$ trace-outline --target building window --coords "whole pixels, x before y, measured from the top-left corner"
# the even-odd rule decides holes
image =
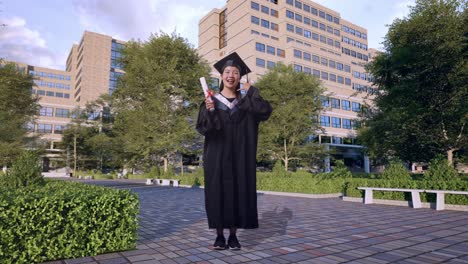
[[[265,52],[265,45],[261,43],[256,42],[256,50],[261,52]]]
[[[326,43],[326,37],[321,35],[320,36],[320,42],[325,43]]]
[[[306,30],[304,30],[304,36],[308,38],[312,38],[310,37],[312,36],[310,31]]]
[[[275,55],[275,48],[271,46],[267,46],[267,53],[273,55]]]
[[[302,58],[302,52],[299,50],[294,49],[294,57],[298,58]]]
[[[316,33],[312,33],[312,39],[318,41],[319,39],[319,35]]]
[[[330,98],[326,96],[320,96],[321,100],[322,107],[326,108],[330,107]]]
[[[261,22],[262,27],[268,28],[269,30],[270,27],[270,25],[269,21],[262,19]]]
[[[303,52],[303,56],[304,60],[311,61],[311,54],[306,52]]]
[[[251,16],[251,21],[254,25],[255,24],[259,25],[260,21],[261,20],[257,17],[253,16]]]
[[[321,65],[328,66],[328,60],[325,58],[321,58]]]
[[[329,67],[334,68],[336,67],[335,61],[331,60],[329,60]]]
[[[277,48],[277,56],[282,57],[284,58],[285,56],[285,51],[282,49]]]
[[[302,22],[302,15],[301,15],[297,13],[295,15],[295,20],[301,22]]]
[[[351,86],[351,79],[347,78],[345,78],[345,85],[347,85]]]
[[[312,58],[313,58],[313,62],[316,63],[320,63],[320,57],[316,55],[313,55]]]
[[[297,72],[302,72],[302,66],[300,65],[294,64],[294,70]]]
[[[311,21],[310,22],[310,18],[306,17],[304,17],[304,24],[309,25],[310,25]]]
[[[267,68],[270,69],[274,68],[276,65],[276,63],[271,61],[267,61]]]
[[[265,60],[258,58],[256,58],[256,66],[260,67],[265,68]]]
[[[325,80],[328,80],[328,73],[327,72],[323,72],[322,70],[321,74],[321,78]]]
[[[315,8],[311,8],[311,13],[315,15],[319,14],[318,13],[317,9]]]
[[[331,98],[331,107],[334,108],[338,109],[342,108],[340,106],[340,100],[335,98]]]
[[[69,110],[70,109],[65,109],[57,108],[56,111],[55,116],[58,117],[64,118],[68,118],[70,113]]]
[[[332,127],[337,128],[341,128],[341,118],[336,117],[332,117]]]
[[[46,91],[46,96],[53,97],[55,96],[55,93],[51,91]]]
[[[52,133],[52,125],[50,124],[38,124],[37,127],[37,132],[40,133]]]
[[[350,67],[349,65],[344,65],[344,71],[350,73],[351,72]]]
[[[302,3],[296,0],[295,3],[295,7],[301,9],[302,9]]]
[[[299,27],[297,27],[295,28],[296,34],[301,35],[303,35],[303,29]]]
[[[43,90],[38,90],[37,93],[39,95],[45,95],[45,91]]]
[[[321,126],[328,127],[330,127],[330,117],[328,116],[320,116],[321,124]]]
[[[346,100],[342,100],[342,108],[343,110],[347,110],[347,111],[351,110],[350,101]]]
[[[261,8],[261,12],[267,14],[269,14],[269,8],[265,6],[262,5]]]
[[[326,28],[325,24],[321,23],[320,22],[319,27],[320,29],[324,31],[326,30]]]
[[[40,112],[39,110],[39,115],[42,116],[47,116],[52,117],[53,115],[53,108],[49,107],[41,107]]]
[[[271,16],[276,17],[278,17],[278,11],[274,9],[270,9],[270,12]]]
[[[55,95],[55,97],[62,98],[64,97],[64,94],[61,92],[56,92]]]
[[[319,11],[319,15],[321,18],[325,18],[325,12],[321,11]]]
[[[313,75],[318,78],[320,78],[320,71],[319,70],[315,70],[314,68],[313,73]]]
[[[279,29],[278,24],[271,22],[271,29],[275,31],[278,31]]]
[[[307,67],[304,67],[304,72],[310,75],[311,73],[311,68]]]
[[[344,84],[344,77],[340,76],[337,77],[337,82],[343,84]]]
[[[291,24],[287,24],[286,27],[287,25],[286,29],[287,27],[287,31],[294,32],[294,26]]]
[[[349,119],[343,119],[343,126],[341,126],[345,129],[351,129],[352,125],[351,127],[351,120]]]
[[[330,81],[336,82],[336,75],[331,73],[329,75]]]
[[[294,13],[292,11],[288,10],[286,10],[286,17],[289,18],[294,19]]]
[[[294,3],[294,1],[292,0],[286,0],[286,3],[292,6]]]
[[[352,111],[357,112],[361,111],[360,110],[360,103],[354,102],[352,104]]]
[[[310,6],[306,4],[303,4],[303,10],[307,12],[310,12]]]
[[[61,134],[64,132],[62,131],[66,129],[66,126],[64,125],[55,125],[54,128],[54,134]]]
[[[313,27],[318,28],[318,22],[314,20],[313,19],[311,23]]]

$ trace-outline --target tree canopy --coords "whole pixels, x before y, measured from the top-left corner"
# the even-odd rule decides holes
[[[18,69],[17,64],[0,62],[0,151],[0,164],[6,165],[10,164],[14,157],[20,153],[27,143],[27,123],[33,121],[33,116],[38,113],[38,98],[31,95],[31,89],[34,85],[33,81],[33,77],[22,70]]]
[[[409,15],[402,19],[396,19],[390,26],[384,42],[384,50],[369,64],[368,69],[374,77],[380,92],[375,99],[375,108],[368,112],[364,119],[365,127],[359,132],[359,138],[368,148],[372,158],[396,157],[406,161],[429,161],[438,154],[444,154],[451,163],[453,153],[467,147],[468,91],[467,39],[468,35],[466,2],[461,0],[417,0]]]
[[[301,72],[296,72],[291,65],[287,66],[279,62],[277,66],[272,69],[258,81],[256,85],[260,88],[262,96],[272,104],[273,111],[268,121],[263,123],[260,128],[258,153],[260,159],[271,160],[281,160],[284,164],[287,171],[290,161],[294,160],[307,162],[309,166],[312,158],[317,158],[321,160],[322,156],[317,154],[323,153],[320,147],[305,143],[309,135],[315,134],[318,128],[316,116],[321,108],[320,96],[324,90],[317,79],[311,75]]]
[[[198,78],[208,75],[209,69],[208,65],[203,62],[201,58],[185,39],[175,34],[162,34],[150,36],[147,42],[135,41],[128,42],[122,53],[125,74],[119,80],[117,89],[113,95],[113,105],[116,117],[114,127],[118,139],[125,151],[124,155],[129,162],[138,163],[145,162],[156,166],[162,158],[167,166],[167,160],[172,155],[183,150],[195,136],[195,131],[190,121],[193,120],[193,112],[197,105],[193,102],[200,102],[203,98]]]

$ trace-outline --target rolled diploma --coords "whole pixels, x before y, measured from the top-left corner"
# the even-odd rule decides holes
[[[212,95],[208,89],[208,88],[205,77],[201,77],[200,80],[201,85],[205,96],[205,98],[207,98],[212,101],[211,97]],[[209,111],[213,111],[215,110],[214,108],[210,108]]]

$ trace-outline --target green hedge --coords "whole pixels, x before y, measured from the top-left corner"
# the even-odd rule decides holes
[[[393,180],[371,179],[352,179],[346,182],[344,195],[352,197],[364,197],[364,191],[356,189],[359,187],[371,187],[415,189],[438,190],[445,190],[468,191],[468,182],[463,180],[445,181],[406,180]],[[373,191],[374,199],[404,200],[407,201],[411,201],[411,197],[410,193],[381,191]],[[445,194],[445,202],[448,204],[468,205],[468,195],[457,195]],[[421,193],[421,202],[436,202],[436,194]]]
[[[90,256],[110,252],[132,249],[136,247],[139,206],[138,195],[127,191],[69,182],[49,181],[44,187],[12,189],[0,189],[0,263],[37,263],[52,260]]]

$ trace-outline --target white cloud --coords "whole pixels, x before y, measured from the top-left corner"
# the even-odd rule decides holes
[[[0,58],[10,61],[21,62],[38,66],[54,68],[61,68],[63,64],[62,60],[63,60],[62,56],[57,54],[49,49],[45,40],[38,31],[32,30],[29,28],[25,19],[18,17],[8,17],[0,19],[0,24],[4,24],[7,26],[0,27]]]
[[[167,0],[141,0],[137,2],[125,0],[102,0],[98,1],[90,0],[74,0],[73,5],[79,18],[79,21],[85,30],[94,31],[113,36],[115,38],[123,40],[136,39],[147,40],[151,33],[158,33],[162,31],[166,33],[171,33],[175,31],[183,37],[188,39],[190,43],[196,46],[198,41],[198,22],[201,17],[213,8],[220,7],[225,4],[225,0],[212,0],[200,2],[188,0],[171,1]]]

